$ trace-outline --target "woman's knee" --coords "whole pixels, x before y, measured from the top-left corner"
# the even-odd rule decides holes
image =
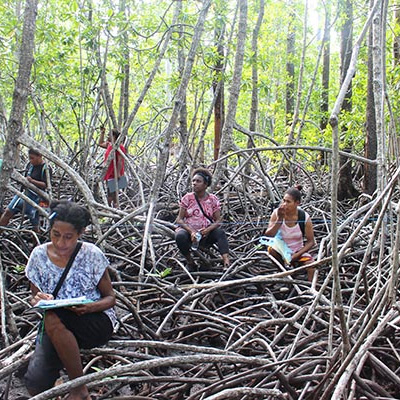
[[[190,236],[189,232],[186,231],[182,229],[181,229],[175,232],[175,240],[177,241],[181,241],[190,240]]]
[[[190,235],[187,231],[183,230],[180,230],[175,233],[175,240],[178,247],[181,251],[185,252],[189,252],[189,249],[191,244],[191,240]]]
[[[51,311],[47,311],[44,318],[44,328],[46,332],[46,333],[50,338],[54,335],[59,334],[59,331],[65,329],[64,325],[60,319],[57,314]]]
[[[281,264],[283,265],[284,263],[282,256],[276,250],[271,247],[268,247],[268,253]]]
[[[223,254],[229,253],[229,245],[228,240],[226,234],[224,230],[220,228],[217,228],[215,233],[216,235],[217,242],[220,253]]]

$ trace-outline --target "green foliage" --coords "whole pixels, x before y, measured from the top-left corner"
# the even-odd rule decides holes
[[[168,267],[161,271],[155,270],[157,271],[153,274],[148,274],[148,276],[154,276],[162,279],[168,276],[172,273],[172,268]]]
[[[17,264],[12,267],[15,272],[19,274],[23,274],[25,270],[25,265],[21,265]]]
[[[187,57],[202,3],[182,1],[178,24],[170,26],[177,2],[147,0],[139,2],[126,0],[124,9],[116,2],[104,0],[93,2],[80,2],[76,0],[49,0],[39,6],[35,43],[35,58],[31,82],[32,95],[28,107],[26,118],[33,132],[42,134],[47,140],[62,135],[70,144],[78,140],[83,144],[90,131],[106,120],[107,111],[100,93],[102,68],[98,63],[105,63],[105,72],[115,114],[119,113],[121,85],[125,78],[125,65],[129,62],[129,108],[131,112],[155,63],[167,32],[172,28],[172,38],[157,73],[128,133],[132,140],[130,154],[150,150],[149,160],[157,155],[153,141],[160,135],[168,120],[181,79],[178,62],[178,51]],[[322,64],[318,67],[315,83],[313,79],[321,43],[325,4],[331,8],[331,20],[336,21],[332,31],[329,98],[331,110],[340,86],[339,32],[346,16],[340,2],[309,2],[307,42],[302,88],[297,88],[301,61],[304,14],[304,2],[299,0],[265,1],[264,17],[258,39],[258,56],[251,50],[251,39],[260,8],[260,0],[249,0],[248,5],[247,37],[240,94],[237,108],[236,121],[243,126],[248,127],[253,86],[252,69],[256,65],[258,74],[258,109],[257,130],[282,144],[286,143],[291,127],[286,125],[286,90],[289,79],[285,64],[293,62],[295,94],[301,89],[298,119],[306,121],[300,133],[300,144],[330,146],[330,127],[321,133],[318,128],[323,115],[320,109]],[[212,88],[216,78],[215,66],[221,61],[226,63],[226,70],[218,75],[225,83],[226,106],[235,61],[237,24],[234,19],[237,3],[226,0],[214,0],[209,11],[200,47],[197,52],[186,97],[188,124],[193,123],[191,134],[198,132],[207,115],[213,96]],[[22,16],[17,11],[17,2],[4,2],[0,6],[0,90],[2,103],[6,111],[10,110],[14,82],[17,71],[17,52],[21,34]],[[340,116],[343,145],[353,143],[361,154],[364,146],[367,68],[367,53],[365,45],[361,50],[353,83],[352,112]],[[397,115],[400,109],[397,93],[400,85],[399,65],[392,67],[392,35],[387,36],[388,93],[393,95],[392,108]],[[365,21],[367,10],[364,2],[354,2],[354,38],[358,34]],[[212,158],[213,125],[212,119],[205,137],[206,163]],[[289,30],[295,33],[295,53],[287,56],[287,42]],[[247,136],[234,131],[235,145],[247,147]],[[218,51],[217,35],[223,34],[221,41],[227,60],[222,58]],[[47,132],[40,132],[44,128],[37,115],[45,116]],[[399,24],[394,24],[391,33],[400,35]],[[258,146],[265,144],[264,139],[256,138]],[[305,114],[307,95],[312,90]],[[294,133],[299,134],[297,124]]]

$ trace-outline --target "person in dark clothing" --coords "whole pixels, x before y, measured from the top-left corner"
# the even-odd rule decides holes
[[[25,176],[29,182],[41,190],[45,190],[47,187],[47,173],[51,173],[50,169],[44,161],[40,152],[34,149],[30,149],[28,153],[29,157],[29,162],[25,171]],[[15,195],[0,218],[0,226],[7,226],[9,222],[15,214],[24,212],[28,217],[32,225],[34,231],[39,232],[39,217],[38,210],[19,196]],[[39,204],[41,197],[31,189],[23,188],[25,195],[35,203]]]
[[[193,192],[188,193],[181,199],[179,213],[176,222],[179,226],[176,231],[175,238],[177,245],[179,249],[186,259],[190,268],[194,268],[195,264],[191,256],[190,250],[195,248],[199,245],[208,246],[217,243],[223,262],[225,268],[229,267],[229,247],[225,232],[221,227],[221,209],[219,199],[213,194],[207,193],[207,188],[211,185],[212,177],[211,172],[204,168],[197,168],[192,175],[192,180]]]

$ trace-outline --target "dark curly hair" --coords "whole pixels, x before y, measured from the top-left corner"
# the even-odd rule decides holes
[[[91,217],[89,212],[86,207],[77,204],[73,202],[64,200],[60,201],[55,201],[51,202],[50,207],[51,212],[49,217],[50,223],[50,227],[53,227],[55,221],[59,221],[66,222],[74,226],[74,227],[78,233],[81,233],[87,225],[88,226],[91,222]]]
[[[300,185],[295,185],[294,187],[290,188],[286,191],[286,194],[290,195],[296,201],[301,202],[302,193],[301,195],[302,186]]]
[[[204,168],[197,168],[193,171],[192,176],[193,177],[196,175],[200,175],[203,179],[207,186],[210,186],[212,182],[212,175],[210,171],[208,169]]]

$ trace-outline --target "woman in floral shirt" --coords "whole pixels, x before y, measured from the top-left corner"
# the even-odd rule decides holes
[[[207,246],[217,243],[223,262],[225,268],[229,267],[229,247],[225,232],[220,228],[221,222],[221,209],[219,200],[215,195],[207,193],[207,188],[211,185],[212,177],[211,172],[204,168],[197,168],[192,175],[192,183],[193,191],[185,195],[181,200],[179,213],[176,222],[179,226],[176,231],[175,237],[178,248],[185,257],[188,263],[189,268],[193,269],[196,267],[190,251],[192,245],[199,241],[200,245]],[[199,240],[195,237],[197,233]]]

